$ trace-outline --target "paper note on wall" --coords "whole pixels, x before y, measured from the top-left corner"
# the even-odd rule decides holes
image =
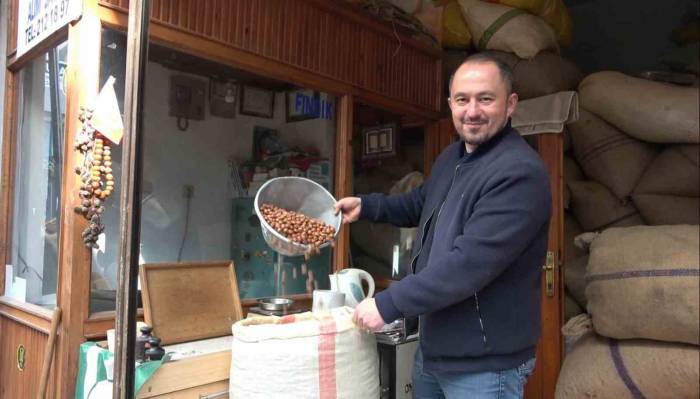
[[[91,121],[93,127],[106,138],[115,144],[119,144],[123,135],[123,123],[114,87],[115,78],[111,75],[99,93]]]

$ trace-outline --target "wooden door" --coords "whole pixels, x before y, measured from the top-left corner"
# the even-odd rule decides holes
[[[563,176],[562,168],[563,156],[561,134],[543,134],[529,137],[528,141],[541,155],[549,172],[553,203],[553,211],[550,224],[548,254],[550,277],[548,281],[545,265],[543,265],[542,286],[542,333],[537,350],[537,365],[527,384],[525,398],[530,399],[546,399],[553,398],[556,384],[563,357],[563,343],[560,331],[563,320],[563,276],[560,269],[561,250],[563,241]],[[457,136],[451,118],[445,118],[426,126],[425,153],[426,174],[430,172],[430,166],[440,152],[447,146],[456,140]]]
[[[46,320],[32,316],[33,322],[28,323],[20,322],[18,317],[21,312],[4,304],[0,304],[0,399],[31,398],[35,397],[39,388],[39,383],[43,362],[44,353],[48,338],[48,332],[44,329]],[[55,397],[55,373],[51,371],[46,397],[51,398]]]

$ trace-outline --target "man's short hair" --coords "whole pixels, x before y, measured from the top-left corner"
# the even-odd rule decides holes
[[[502,79],[506,87],[507,93],[509,96],[513,91],[513,75],[512,70],[508,64],[488,53],[476,53],[467,57],[450,76],[449,85],[449,91],[451,96],[452,85],[456,71],[465,64],[470,63],[492,63],[496,65],[500,73]]]

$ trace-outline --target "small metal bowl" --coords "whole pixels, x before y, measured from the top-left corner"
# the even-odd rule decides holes
[[[261,309],[266,310],[275,311],[279,311],[288,310],[294,302],[292,299],[275,297],[269,298],[263,298],[258,300],[258,303]]]

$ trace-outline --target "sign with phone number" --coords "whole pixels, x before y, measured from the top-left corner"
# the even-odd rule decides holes
[[[18,57],[24,54],[43,40],[70,22],[79,18],[82,12],[82,0],[19,0],[18,7],[17,56]]]

